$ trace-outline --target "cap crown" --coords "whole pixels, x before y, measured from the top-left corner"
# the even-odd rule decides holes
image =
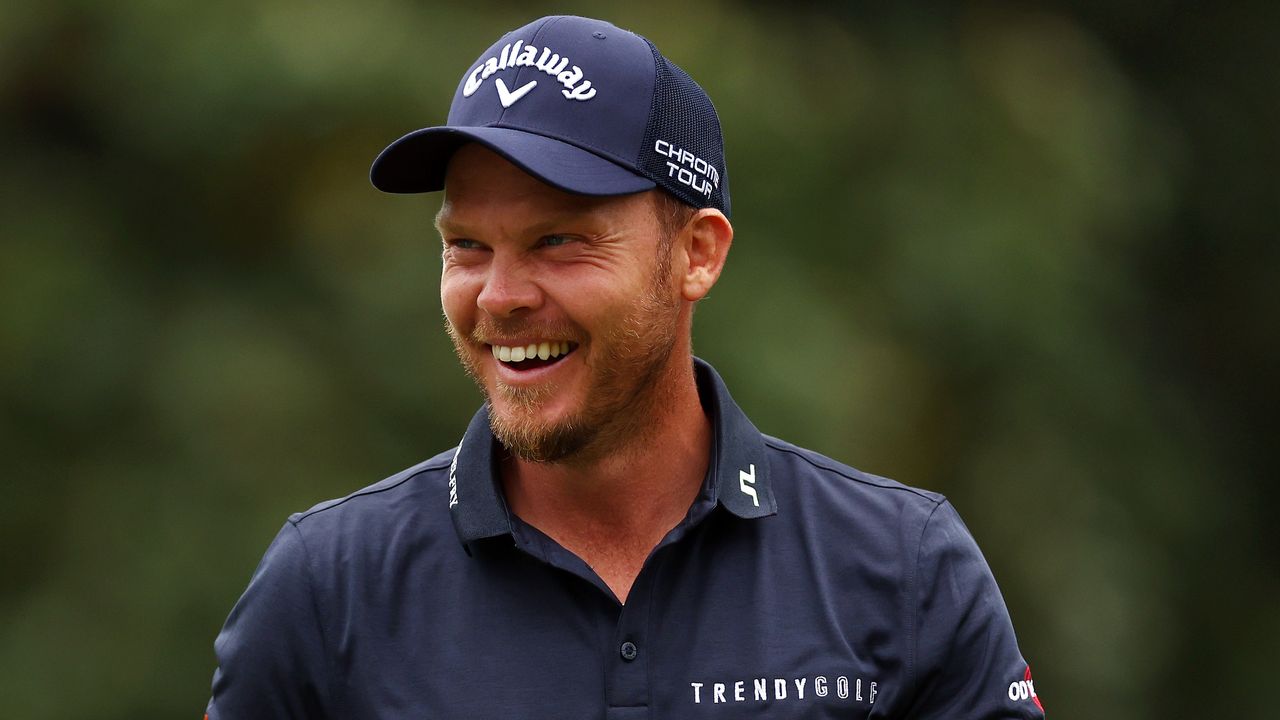
[[[654,89],[655,70],[652,53],[644,39],[603,22],[575,18],[547,17],[504,35],[477,60],[461,78],[448,115],[449,127],[503,127],[521,130],[561,140],[624,165],[633,164],[638,155]]]
[[[389,192],[424,192],[442,189],[449,156],[464,142],[481,142],[541,180],[567,191],[592,195],[618,195],[660,187],[690,205],[730,210],[721,128],[713,106],[705,92],[683,71],[664,57],[647,39],[606,22],[573,16],[544,17],[503,36],[477,59],[462,76],[451,104],[447,125],[418,130],[394,142],[378,157],[370,173],[374,186]]]

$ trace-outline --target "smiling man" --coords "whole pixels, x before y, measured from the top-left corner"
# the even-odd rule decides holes
[[[394,193],[445,191],[436,224],[443,242],[441,300],[458,356],[486,397],[457,447],[352,495],[289,517],[214,644],[219,660],[209,718],[724,718],[735,717],[1040,718],[1044,715],[998,589],[973,540],[945,498],[867,474],[759,432],[737,406],[714,369],[691,354],[692,310],[718,280],[734,237],[719,120],[705,92],[645,39],[598,20],[552,16],[508,33],[466,68],[445,125],[415,131],[391,144],[373,164],[373,185]]]

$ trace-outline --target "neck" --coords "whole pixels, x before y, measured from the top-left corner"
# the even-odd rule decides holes
[[[675,351],[653,389],[656,400],[638,427],[645,431],[622,433],[618,442],[604,451],[558,463],[533,463],[509,456],[502,459],[502,480],[508,504],[516,514],[583,558],[607,581],[621,600],[646,556],[670,529],[682,520],[701,488],[709,463],[712,428],[699,400],[690,353]],[[625,565],[629,571],[616,571],[612,581],[601,568],[606,565]]]
[[[613,526],[643,524],[645,516],[659,513],[666,503],[680,504],[678,521],[695,498],[702,483],[709,462],[711,423],[700,404],[690,356],[676,352],[655,385],[653,402],[645,418],[610,447],[555,463],[534,463],[510,456],[503,459],[503,482],[510,507],[528,521],[527,515],[549,516],[563,514],[600,516]]]

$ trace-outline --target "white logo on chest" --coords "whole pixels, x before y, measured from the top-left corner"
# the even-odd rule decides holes
[[[755,482],[755,468],[753,463],[749,467],[749,472],[746,470],[740,470],[740,487],[741,491],[752,499],[755,506],[759,508],[759,502],[757,492],[754,486]]]
[[[552,52],[549,48],[542,48],[540,55],[538,47],[523,44],[523,40],[518,40],[513,44],[506,44],[498,55],[487,58],[470,72],[463,88],[463,96],[469,98],[480,88],[484,81],[499,71],[511,68],[532,67],[553,77],[565,87],[561,92],[565,98],[582,101],[589,100],[597,94],[590,80],[585,80],[583,70],[575,65],[571,66],[568,58]],[[509,91],[500,78],[495,82],[503,108],[509,107],[536,85],[536,81],[531,81],[513,92]]]
[[[725,682],[690,682],[693,703],[698,704],[746,703],[790,700],[803,701],[815,698],[825,698],[830,695],[840,700],[849,700],[874,704],[879,691],[878,683],[874,681],[866,682],[861,678],[842,675],[831,678],[821,675],[811,677],[775,678],[757,678]]]

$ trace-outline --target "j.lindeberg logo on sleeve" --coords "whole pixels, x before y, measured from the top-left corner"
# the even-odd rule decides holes
[[[470,72],[463,88],[463,96],[469,98],[479,89],[485,80],[502,70],[523,67],[533,67],[553,77],[565,87],[561,92],[565,98],[583,101],[589,100],[596,95],[596,90],[591,81],[584,79],[584,71],[577,65],[570,66],[570,60],[545,47],[540,50],[536,46],[523,44],[521,39],[503,46],[499,54],[485,59]],[[503,107],[509,107],[535,86],[537,81],[532,81],[511,92],[503,83],[498,90]]]

